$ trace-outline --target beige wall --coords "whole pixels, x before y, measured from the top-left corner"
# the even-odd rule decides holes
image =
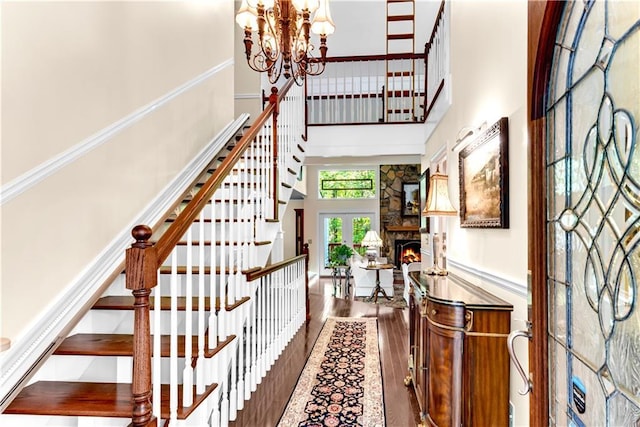
[[[99,131],[211,69],[233,58],[233,1],[151,2],[2,2],[2,181],[4,185],[72,147]],[[2,334],[15,340],[104,248],[122,231],[233,116],[233,66],[228,66],[202,83],[179,95],[107,141],[2,206]]]
[[[255,120],[262,110],[262,95],[260,83],[261,79],[260,73],[254,71],[247,65],[243,40],[244,38],[244,31],[234,22],[234,41],[233,45],[234,51],[235,68],[234,93],[236,97],[235,102],[235,115],[237,116],[243,113],[250,113],[250,123]],[[238,10],[240,6],[240,2],[236,0],[234,3],[234,12]],[[255,41],[257,36],[255,32],[253,35]],[[254,53],[258,47],[254,45]]]
[[[464,265],[518,284],[524,290],[527,282],[527,136],[526,100],[527,6],[526,1],[452,1],[451,5],[451,58],[452,106],[427,142],[422,164],[423,170],[427,167],[430,159],[445,144],[447,148],[450,196],[455,207],[459,208],[458,152],[451,151],[459,131],[466,126],[478,126],[485,120],[489,127],[504,115],[509,118],[509,195],[510,229],[461,229],[458,216],[448,219],[448,258]],[[522,295],[505,290],[488,281],[466,274],[468,279],[513,304],[515,309],[512,315],[512,329],[523,329],[523,319],[527,319],[526,300]],[[522,380],[511,371],[511,399],[516,407],[514,425],[528,425],[528,397],[520,397],[516,391],[522,388]],[[517,349],[522,361],[527,362],[527,344],[521,341]]]

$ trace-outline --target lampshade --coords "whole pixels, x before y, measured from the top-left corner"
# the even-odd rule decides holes
[[[360,244],[363,246],[372,247],[381,247],[382,245],[382,240],[379,236],[377,232],[373,230],[368,230]]]
[[[313,20],[311,27],[311,31],[316,34],[329,35],[333,34],[335,30],[335,25],[332,20],[329,7],[328,0],[321,0],[320,6]]]
[[[258,31],[257,18],[257,12],[255,8],[250,6],[246,0],[242,0],[241,6],[236,15],[235,19],[238,25],[242,28],[248,28],[254,31]]]
[[[308,9],[310,13],[313,13],[318,8],[319,4],[319,0],[292,0],[294,7],[298,10]]]
[[[429,185],[429,190],[426,205],[422,213],[423,216],[453,216],[457,215],[457,211],[453,207],[449,199],[448,188],[448,179],[447,175],[441,174],[438,169],[430,178]]]

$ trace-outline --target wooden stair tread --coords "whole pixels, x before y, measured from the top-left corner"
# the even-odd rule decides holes
[[[408,97],[412,96],[412,91],[408,90],[397,90],[393,91],[387,91],[387,95],[390,97],[404,97],[408,98]]]
[[[388,72],[387,75],[389,77],[410,77],[414,75],[413,71],[396,71],[394,72]]]
[[[5,414],[76,416],[89,416],[123,418],[132,418],[132,391],[131,384],[121,383],[74,382],[66,381],[39,381],[24,388],[20,393],[5,410]],[[187,408],[182,408],[182,385],[178,385],[178,419],[186,419],[216,388],[218,384],[213,384],[206,388],[202,395],[197,395],[194,388],[194,404]],[[170,390],[168,385],[161,385],[161,417],[165,419],[169,418]]]
[[[131,417],[132,413],[132,407],[131,384],[53,381],[39,381],[24,388],[3,413],[12,414],[52,415],[71,416],[84,416]]]
[[[400,34],[388,34],[387,36],[387,40],[400,40],[411,39],[415,38],[413,33],[402,33]]]
[[[64,339],[54,353],[56,355],[97,356],[112,356],[129,357],[133,356],[133,334],[101,334],[87,333],[72,335]],[[233,340],[234,336],[229,336],[226,340],[219,343],[212,349],[208,349],[208,334],[205,334],[205,353],[204,357],[208,358],[212,357]],[[161,357],[170,357],[170,343],[171,337],[168,335],[161,335]],[[185,335],[178,335],[178,357],[185,357]],[[192,336],[192,356],[197,358],[198,352],[198,341],[197,336]]]
[[[293,187],[289,184],[285,182],[282,182],[281,185],[286,188],[291,188]]]
[[[125,296],[109,296],[100,298],[92,308],[92,309],[113,310],[133,310],[134,296]],[[171,297],[161,297],[160,310],[171,310]],[[177,300],[178,306],[178,310],[182,311],[186,310],[187,297],[178,297]],[[194,311],[199,309],[199,304],[198,297],[192,297],[192,306]],[[207,296],[205,299],[205,310],[210,311],[210,300]],[[150,298],[150,309],[154,310],[155,298]],[[216,310],[219,310],[219,303],[216,303]]]
[[[414,15],[410,14],[405,14],[401,15],[388,15],[387,17],[387,21],[391,22],[404,21],[413,21],[414,19]]]

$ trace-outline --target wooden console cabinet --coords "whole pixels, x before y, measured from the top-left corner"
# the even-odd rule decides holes
[[[509,359],[507,347],[507,337],[510,331],[510,320],[512,305],[452,274],[445,276],[431,276],[412,271],[409,307],[410,311],[410,342],[409,369],[421,411],[422,422],[428,426],[509,426]]]

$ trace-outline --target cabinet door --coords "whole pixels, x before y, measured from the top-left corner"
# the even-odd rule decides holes
[[[427,328],[426,338],[428,346],[427,357],[428,376],[427,391],[428,420],[432,425],[443,426],[461,426],[462,406],[462,374],[463,332],[440,328],[429,321]]]
[[[426,304],[426,300],[422,299],[420,295],[411,293],[410,298],[410,355],[413,368],[412,377],[417,399],[421,410],[421,418],[426,414],[426,363],[425,359],[426,353],[425,341],[426,329],[425,325],[426,319],[421,316],[421,311],[422,304]]]

